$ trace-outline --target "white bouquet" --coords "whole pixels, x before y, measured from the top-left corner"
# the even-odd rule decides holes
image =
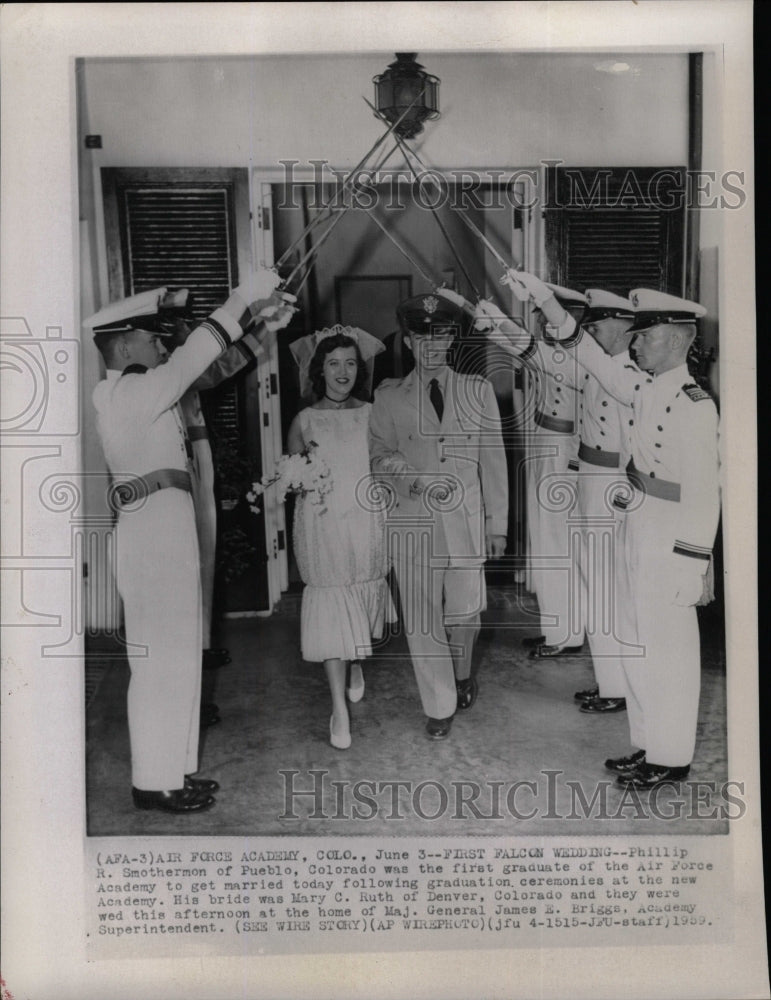
[[[334,485],[329,468],[324,460],[318,454],[318,445],[312,440],[304,452],[290,455],[283,455],[278,459],[273,474],[265,474],[259,482],[252,483],[251,489],[246,495],[251,511],[256,514],[260,514],[260,509],[256,504],[257,498],[272,486],[276,487],[278,502],[283,502],[288,493],[295,493],[308,496],[311,503],[321,506]]]

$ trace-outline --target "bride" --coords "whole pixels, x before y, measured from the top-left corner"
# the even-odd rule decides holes
[[[370,376],[363,354],[370,358],[383,348],[379,341],[359,329],[337,325],[292,344],[292,351],[301,368],[301,383],[309,384],[317,401],[297,414],[290,428],[287,441],[289,454],[303,453],[315,445],[331,473],[332,488],[321,505],[308,495],[298,497],[295,507],[293,545],[299,571],[304,583],[301,616],[301,651],[305,661],[323,662],[331,693],[330,743],[339,750],[351,746],[350,722],[346,700],[346,678],[349,662],[352,666],[348,694],[351,701],[359,701],[365,687],[358,660],[372,653],[372,640],[382,637],[385,621],[395,618],[386,576],[388,569],[385,534],[385,502],[370,475],[368,432],[371,404],[365,400]]]

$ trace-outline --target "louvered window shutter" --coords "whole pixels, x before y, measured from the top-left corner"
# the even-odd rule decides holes
[[[237,278],[231,185],[226,183],[192,185],[171,183],[165,184],[130,184],[118,186],[118,202],[122,235],[123,269],[127,295],[162,286],[189,288],[193,294],[193,311],[197,320],[201,320],[226,299]],[[231,382],[207,396],[207,413],[210,425],[219,439],[237,443],[239,434],[237,385]]]
[[[549,170],[546,203],[546,243],[550,274],[555,283],[579,290],[594,286],[625,296],[632,287],[647,287],[681,295],[685,261],[685,168],[583,168],[557,167]]]
[[[238,280],[238,253],[235,212],[235,182],[228,180],[154,180],[149,170],[138,180],[127,171],[105,172],[106,213],[110,212],[112,193],[117,211],[123,290],[126,295],[164,286],[190,289],[192,295],[195,320],[202,320],[226,299]],[[262,609],[267,603],[266,550],[263,519],[250,514],[242,498],[260,465],[259,435],[247,432],[248,395],[243,378],[236,378],[202,394],[217,472],[217,492],[221,502],[240,498],[237,509],[219,516],[218,565],[218,601],[223,611],[248,611]]]

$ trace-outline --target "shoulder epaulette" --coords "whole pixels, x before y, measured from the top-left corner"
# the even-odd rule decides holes
[[[385,378],[375,387],[375,392],[378,392],[380,389],[397,386],[403,381],[403,379],[397,378]]]
[[[123,371],[121,377],[130,374],[142,374],[146,373],[149,369],[145,366],[140,364],[133,364],[126,367]]]
[[[711,399],[711,396],[703,389],[694,383],[691,383],[683,385],[682,390],[692,401],[699,401],[707,399]]]

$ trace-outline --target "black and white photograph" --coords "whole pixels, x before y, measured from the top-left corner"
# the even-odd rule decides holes
[[[8,931],[1,997],[45,996],[57,977],[36,967],[38,949],[64,945],[67,996],[126,996],[614,997],[768,996],[759,829],[755,554],[753,318],[752,4],[686,3],[177,4],[25,6],[4,15],[2,375],[4,732],[11,748],[4,765],[4,877],[20,921],[47,924],[37,946]],[[62,862],[75,897],[52,888]],[[49,80],[43,54],[57,40]]]

